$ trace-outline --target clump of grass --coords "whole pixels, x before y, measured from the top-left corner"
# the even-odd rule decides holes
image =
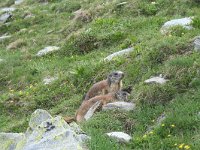
[[[81,6],[80,2],[76,1],[72,1],[68,0],[67,1],[63,1],[59,3],[55,3],[51,6],[51,10],[56,11],[54,12],[64,13],[62,12],[67,12],[71,13],[81,8]]]
[[[171,35],[180,37],[184,36],[185,32],[186,34],[188,30],[181,26],[174,26],[176,27],[172,27],[170,30],[170,33],[168,34],[172,34]]]
[[[173,86],[169,84],[170,85],[163,85],[165,86],[157,85],[149,85],[143,86],[139,89],[139,93],[136,99],[140,101],[141,103],[145,103],[153,105],[162,104],[166,104],[171,101],[174,97],[176,93],[176,90],[174,86],[173,88]]]
[[[157,6],[156,2],[146,3],[148,2],[144,2],[140,4],[139,7],[141,14],[148,16],[151,15],[156,15],[156,14],[158,11],[159,10]]]
[[[200,19],[198,17],[194,17],[196,18],[193,18],[192,25],[194,28],[200,28]]]

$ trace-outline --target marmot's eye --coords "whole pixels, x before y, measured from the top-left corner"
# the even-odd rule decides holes
[[[117,76],[118,74],[119,73],[114,73],[114,76]]]
[[[124,93],[121,95],[125,96],[128,94]]]

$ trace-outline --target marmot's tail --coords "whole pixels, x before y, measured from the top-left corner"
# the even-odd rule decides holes
[[[75,117],[70,117],[66,116],[62,118],[68,123],[72,123],[70,122],[76,121]]]

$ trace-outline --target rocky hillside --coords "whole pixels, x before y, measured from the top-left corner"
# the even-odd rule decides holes
[[[97,112],[92,118],[79,125],[91,138],[86,145],[90,150],[143,149],[158,150],[185,149],[200,150],[200,10],[200,0],[159,0],[155,1],[145,0],[47,0],[5,0],[0,2],[0,132],[25,132],[32,113],[37,109],[45,109],[53,115],[72,116],[79,107],[82,101],[82,97],[92,84],[105,78],[111,71],[120,70],[126,74],[123,81],[125,87],[130,85],[134,88],[129,101],[137,106],[132,111],[113,110]],[[122,143],[110,138],[105,134],[113,131],[125,132],[130,135],[132,139],[127,143]]]

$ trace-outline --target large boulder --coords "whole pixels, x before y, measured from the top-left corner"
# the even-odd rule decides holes
[[[71,126],[65,122],[61,116],[52,117],[47,111],[39,109],[34,112],[31,117],[29,124],[30,127],[27,130],[25,134],[9,133],[0,133],[0,145],[4,146],[0,149],[3,150],[8,150],[6,149],[13,150],[48,150],[82,150],[87,149],[87,148],[84,143],[85,141],[89,139],[89,138],[80,128],[75,122]]]

